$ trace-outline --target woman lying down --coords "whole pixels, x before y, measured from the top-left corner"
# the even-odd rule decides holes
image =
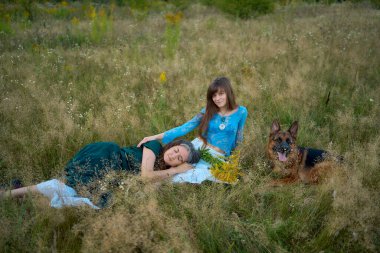
[[[57,179],[53,179],[34,185],[3,192],[0,192],[0,197],[19,197],[23,196],[29,192],[35,192],[40,193],[50,199],[50,205],[56,208],[60,208],[64,206],[74,206],[87,205],[93,208],[98,209],[107,205],[111,193],[107,192],[101,193],[96,202],[91,198],[92,193],[98,192],[98,188],[108,175],[114,173],[125,173],[140,174],[141,177],[153,182],[164,180],[170,178],[176,174],[186,172],[194,167],[190,164],[197,163],[200,159],[200,154],[194,147],[192,143],[184,140],[177,140],[169,143],[164,147],[157,141],[153,140],[145,143],[139,147],[133,146],[120,148],[116,143],[110,142],[100,142],[89,144],[82,148],[68,163],[65,168],[65,176],[62,181]],[[83,192],[83,188],[90,196],[87,197],[81,196],[77,192]]]

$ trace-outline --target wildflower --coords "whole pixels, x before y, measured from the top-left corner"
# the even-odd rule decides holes
[[[169,13],[168,12],[165,16],[166,22],[170,24],[175,24],[173,25],[180,23],[183,17],[183,13],[181,12],[179,12],[175,14]]]
[[[211,154],[208,149],[204,148],[203,148],[199,149],[199,150],[202,161],[203,160],[207,162],[213,166],[211,167],[213,167],[222,163],[225,161],[225,157],[219,156],[221,157],[216,157]]]
[[[115,3],[112,2],[110,6],[110,10],[111,16],[114,11],[116,7]]]
[[[35,52],[39,51],[40,49],[39,45],[37,44],[32,44],[32,50]]]
[[[241,71],[243,75],[247,76],[251,76],[252,72],[251,68],[249,66],[245,66],[243,67],[242,67]]]
[[[26,11],[25,12],[24,10],[23,15],[27,20],[30,16],[30,12]]]
[[[71,21],[72,25],[76,26],[77,25],[79,24],[79,19],[77,17],[73,17]]]
[[[66,1],[62,1],[61,4],[61,6],[66,7],[70,4]]]
[[[49,8],[51,9],[47,9],[46,12],[51,15],[53,15],[57,13],[58,12],[57,8]]]
[[[239,180],[238,179],[241,174],[239,165],[240,153],[241,152],[237,152],[229,157],[225,162],[218,163],[212,166],[211,169],[211,173],[215,178],[227,183],[235,183]]]
[[[239,165],[240,153],[241,152],[237,152],[227,158],[223,157],[215,157],[211,155],[207,149],[200,149],[201,159],[211,164],[211,174],[217,179],[224,182],[229,183],[237,183],[238,179],[241,174]]]
[[[105,17],[106,15],[106,13],[104,9],[102,7],[98,12],[98,16],[101,17]]]
[[[7,23],[9,23],[11,20],[11,16],[8,14],[6,14],[4,18]]]
[[[87,12],[87,16],[91,19],[95,19],[96,17],[96,10],[91,4],[88,8]]]
[[[164,70],[162,73],[161,71],[160,77],[160,81],[161,83],[165,83],[167,80],[166,72]]]

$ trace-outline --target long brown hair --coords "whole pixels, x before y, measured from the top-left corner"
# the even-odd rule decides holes
[[[212,81],[208,88],[207,95],[207,99],[206,110],[199,127],[199,136],[206,145],[207,141],[205,137],[207,134],[209,122],[215,114],[219,111],[219,107],[214,103],[213,99],[213,95],[221,89],[224,90],[227,96],[227,107],[229,111],[234,110],[237,106],[235,100],[235,96],[229,79],[225,77],[218,77]]]

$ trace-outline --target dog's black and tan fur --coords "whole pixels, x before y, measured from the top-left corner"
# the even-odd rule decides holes
[[[281,175],[281,179],[272,182],[273,185],[281,185],[301,181],[304,183],[317,183],[320,179],[332,166],[331,161],[326,161],[328,154],[326,151],[315,149],[299,147],[296,143],[298,128],[298,121],[293,122],[289,129],[286,131],[282,131],[279,123],[276,119],[272,124],[267,147],[267,154],[274,172]]]

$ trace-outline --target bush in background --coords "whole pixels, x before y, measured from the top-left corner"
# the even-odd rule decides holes
[[[274,11],[275,4],[273,0],[203,0],[202,2],[207,5],[211,6],[215,6],[222,11],[243,19],[254,17],[258,16],[258,15],[270,13]]]

